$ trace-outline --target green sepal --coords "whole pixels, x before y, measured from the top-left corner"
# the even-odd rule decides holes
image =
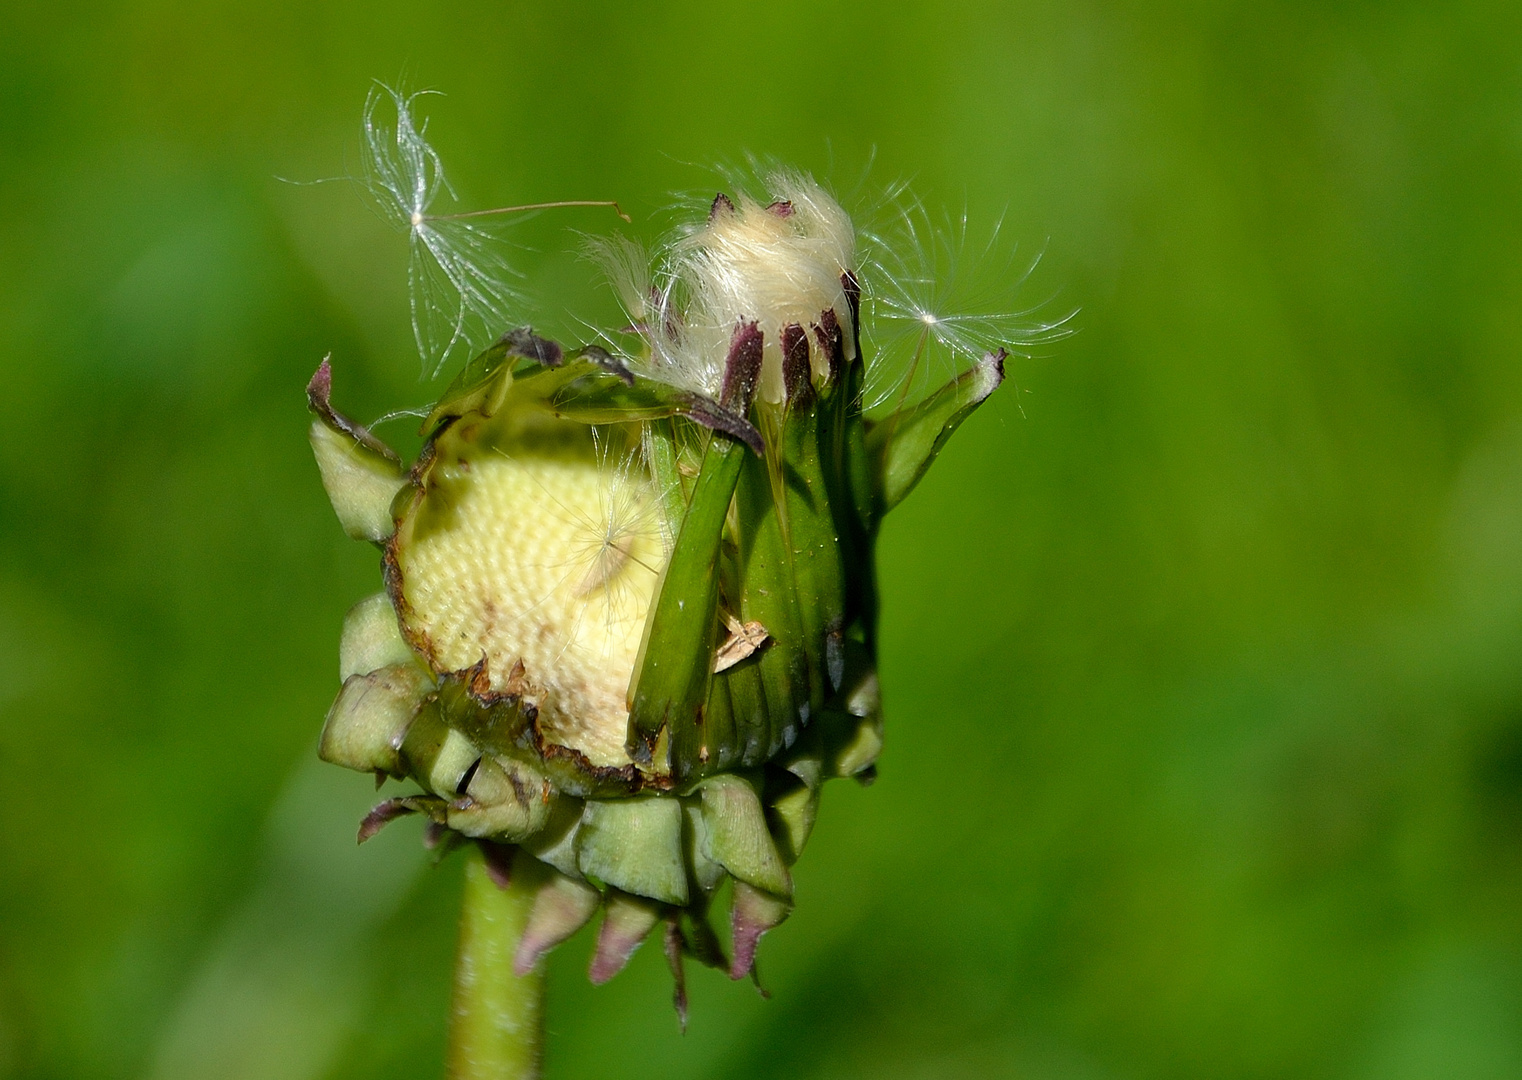
[[[421,813],[437,826],[444,826],[446,818],[445,800],[429,795],[414,795],[385,800],[376,806],[362,819],[358,832],[357,841],[361,844],[372,838],[391,822],[405,816]],[[445,836],[455,836],[451,832]]]
[[[783,428],[785,505],[796,594],[803,602],[799,606],[804,648],[810,668],[810,709],[816,715],[840,679],[839,663],[830,664],[832,635],[839,636],[846,617],[848,578],[822,450],[820,409],[816,407],[790,414]]]
[[[813,789],[818,789],[824,779],[825,733],[823,725],[814,722],[806,731],[803,737],[788,753],[777,758],[771,763],[776,769],[791,775]],[[774,790],[769,786],[768,791]]]
[[[506,341],[502,339],[467,362],[443,393],[423,423],[421,431],[425,434],[435,431],[442,421],[475,413],[487,417],[493,416],[501,406],[513,384],[514,359],[509,356]]]
[[[730,679],[743,674],[731,669],[721,673],[715,673],[710,684],[707,701],[704,709],[702,739],[697,752],[697,762],[685,773],[689,782],[695,778],[737,766],[743,744],[737,736],[736,714],[732,704],[733,686]],[[751,695],[764,706],[759,689],[759,682],[752,679],[756,689]],[[746,668],[749,675],[755,675],[753,668]]]
[[[514,843],[540,832],[548,822],[554,797],[553,788],[540,773],[513,759],[488,755],[481,757],[462,795],[449,804],[448,826],[467,836],[492,839],[504,843]]]
[[[845,571],[846,604],[840,624],[826,626],[825,665],[832,687],[839,687],[844,667],[843,646],[846,635],[854,630],[871,642],[875,640],[877,611],[874,542],[875,527],[873,476],[862,411],[863,364],[849,364],[843,379],[821,391],[821,422],[819,426],[818,450],[835,525],[835,540]]]
[[[435,432],[444,421],[473,414],[489,418],[514,399],[535,404],[564,419],[591,425],[648,421],[677,415],[744,442],[759,454],[763,451],[760,434],[745,420],[704,397],[630,372],[597,346],[586,346],[567,352],[557,344],[528,334],[536,348],[525,350],[511,340],[523,332],[514,332],[468,362],[424,421],[423,433]],[[555,363],[519,365],[518,358],[530,354],[554,357]]]
[[[872,529],[875,510],[875,478],[872,456],[867,444],[867,433],[863,410],[865,365],[858,363],[848,367],[837,419],[836,458],[841,468],[849,498],[849,505],[854,512],[849,516],[854,529],[866,533]],[[857,542],[870,547],[870,541],[864,537]]]
[[[697,765],[702,744],[701,716],[710,685],[717,632],[718,564],[724,523],[745,456],[744,446],[722,437],[713,437],[710,442],[672,553],[661,575],[636,661],[629,695],[630,711],[626,747],[633,761],[649,764],[662,728],[669,732],[670,768],[679,781]]]
[[[433,432],[446,420],[472,415],[491,418],[507,403],[510,395],[547,405],[557,392],[585,377],[597,385],[600,374],[618,384],[631,377],[625,372],[618,376],[588,357],[607,355],[597,347],[585,347],[567,354],[558,344],[539,337],[527,329],[509,333],[466,363],[429,413],[420,430],[425,434]]]
[[[343,529],[351,538],[380,543],[392,534],[395,527],[391,512],[392,502],[407,480],[398,455],[363,427],[334,410],[331,405],[331,364],[325,357],[307,386],[308,405],[316,415],[308,432],[324,486]]]
[[[701,801],[683,804],[687,827],[684,837],[684,847],[692,880],[703,894],[710,894],[722,883],[726,875],[725,867],[710,855],[711,847]]]
[[[483,677],[483,667],[440,676],[436,708],[446,724],[468,737],[485,751],[522,760],[534,767],[539,767],[536,753],[524,746],[528,722],[517,698],[508,697],[484,703],[472,692],[472,684]]]
[[[847,714],[843,732],[844,738],[838,747],[833,759],[835,775],[869,780],[883,746],[883,731],[880,717],[874,716],[856,718]]]
[[[872,459],[876,475],[877,505],[876,514],[880,517],[895,508],[923,477],[947,441],[962,421],[1000,385],[1004,377],[1003,364],[1006,355],[1003,349],[986,355],[975,365],[917,404],[894,413],[872,426],[867,436],[867,447]]]
[[[707,398],[627,371],[615,372],[592,360],[580,360],[535,376],[547,408],[559,417],[590,425],[656,420],[678,416],[747,444],[758,456],[765,451],[760,431],[743,418]]]
[[[812,786],[793,774],[782,770],[768,770],[767,798],[768,804],[767,811],[768,823],[779,854],[788,866],[796,863],[811,833],[817,817],[820,793],[817,784]]]
[[[392,502],[408,480],[399,465],[377,454],[318,419],[311,423],[310,439],[324,486],[337,517],[346,534],[351,538],[379,543],[391,535],[395,527],[391,512]]]
[[[791,904],[789,900],[756,888],[738,879],[734,886],[731,911],[731,920],[733,952],[729,973],[732,980],[754,973],[756,948],[762,935],[774,928],[787,918],[791,910]]]
[[[425,435],[436,430],[441,422],[473,414],[491,418],[503,407],[516,382],[533,384],[526,394],[544,404],[555,391],[585,375],[605,374],[614,380],[632,384],[633,376],[598,346],[587,346],[567,352],[562,345],[537,335],[529,327],[512,330],[466,363],[426,418],[421,429]]]
[[[563,795],[552,802],[548,818],[542,829],[521,841],[520,845],[528,852],[568,877],[581,880],[582,874],[577,861],[576,842],[584,812],[584,803],[579,799]]]
[[[735,517],[739,532],[740,621],[761,623],[771,639],[765,647],[736,666],[754,666],[761,682],[765,708],[748,710],[734,695],[743,683],[730,683],[741,766],[757,766],[794,742],[811,709],[811,679],[799,611],[800,596],[794,584],[792,555],[780,457],[746,458],[735,493]]]
[[[532,971],[545,953],[571,936],[590,920],[602,902],[601,894],[592,886],[554,872],[538,889],[531,912],[515,953],[513,971],[520,977]]]
[[[678,799],[659,796],[587,802],[577,840],[578,867],[582,873],[616,888],[667,903],[686,904],[688,897],[688,883],[682,848],[682,810]]]
[[[353,674],[345,682],[328,713],[319,743],[319,756],[326,761],[356,770],[399,775],[403,769],[397,750],[401,735],[406,732],[433,685],[430,676],[415,663],[410,661],[362,674]]]
[[[875,661],[869,649],[860,642],[848,639],[845,644],[845,677],[840,696],[841,709],[830,711],[822,725],[822,739],[829,747],[830,772],[834,775],[869,781],[875,774],[874,767],[883,745],[883,732],[880,688]]]
[[[652,478],[658,491],[663,519],[668,537],[675,534],[685,516],[688,494],[679,465],[680,455],[676,440],[678,434],[673,423],[668,419],[654,421],[647,426],[644,447]]]
[[[386,593],[380,593],[352,605],[345,616],[340,639],[340,678],[346,680],[354,674],[366,674],[384,667],[418,662],[402,635],[394,609]]]
[[[635,376],[621,377],[587,360],[579,360],[549,371],[538,373],[532,381],[542,385],[546,408],[563,418],[586,424],[600,424],[644,421],[668,418],[683,413],[689,396],[666,384]]]
[[[764,758],[764,750],[771,744],[772,714],[767,684],[757,658],[752,658],[714,676],[714,685],[710,694],[711,703],[723,692],[729,707],[727,714],[719,712],[727,724],[713,724],[711,733],[716,739],[715,756],[707,766],[706,773],[759,764]]]
[[[845,643],[845,674],[841,695],[841,700],[847,712],[856,717],[881,717],[881,690],[876,664],[872,654],[862,643],[849,639]]]
[[[792,890],[791,878],[777,850],[767,825],[764,809],[755,789],[748,781],[734,774],[722,774],[703,781],[698,788],[701,799],[706,854],[736,878],[778,896],[790,898]]]
[[[400,743],[400,760],[405,773],[426,789],[449,800],[460,794],[460,785],[481,754],[480,748],[466,735],[450,727],[440,709],[438,699],[430,699],[418,711]]]
[[[641,897],[624,894],[612,888],[606,898],[606,912],[589,970],[589,979],[595,985],[602,985],[623,969],[632,955],[661,918],[661,907]]]
[[[815,751],[808,754],[796,756],[785,760],[781,765],[785,770],[811,788],[817,790],[823,781],[823,757]]]

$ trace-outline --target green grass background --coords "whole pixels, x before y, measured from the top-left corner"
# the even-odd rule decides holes
[[[602,990],[585,983],[586,934],[551,962],[549,1078],[1507,1078],[1522,1071],[1522,8],[1504,3],[647,3],[8,3],[0,11],[0,831],[0,1078],[420,1078],[439,1074],[460,864],[428,869],[411,822],[356,850],[369,779],[315,763],[315,736],[336,684],[336,634],[346,606],[377,588],[377,558],[334,524],[306,444],[302,387],[318,359],[333,352],[340,405],[363,417],[428,400],[407,326],[404,247],[350,186],[279,183],[359,172],[358,114],[372,77],[438,88],[431,130],[467,205],[616,196],[651,238],[673,191],[712,188],[705,166],[759,151],[851,188],[875,146],[874,181],[910,176],[923,199],[1048,253],[1025,297],[1080,310],[1076,337],[1011,365],[1012,385],[968,424],[881,540],[888,744],[875,787],[834,784],[797,877],[798,910],[761,953],[771,1001],[709,972],[692,975],[693,1026],[679,1037],[658,949]],[[515,234],[542,327],[603,303],[567,229],[614,225],[589,211],[525,221]]]

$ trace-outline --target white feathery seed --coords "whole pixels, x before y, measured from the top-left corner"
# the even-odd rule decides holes
[[[522,276],[504,258],[504,241],[490,224],[430,212],[442,192],[455,199],[438,153],[426,139],[426,123],[414,120],[416,99],[434,91],[406,94],[377,83],[367,97],[363,118],[366,181],[383,215],[409,234],[408,276],[413,333],[427,373],[436,374],[459,347],[480,347],[510,326],[519,298],[509,281]]]
[[[811,177],[797,172],[776,172],[766,177],[767,202],[740,193],[732,202],[719,201],[707,220],[667,247],[651,274],[639,247],[620,239],[594,246],[636,328],[650,346],[649,375],[712,397],[719,393],[728,346],[737,325],[756,321],[765,337],[759,393],[762,400],[776,403],[783,399],[780,341],[783,328],[794,323],[807,329],[833,308],[844,332],[848,359],[854,357],[854,336],[842,276],[854,269],[855,233],[848,214]],[[813,361],[821,375],[828,361],[814,348]]]
[[[1040,253],[1021,265],[1017,246],[1004,244],[998,222],[982,243],[970,243],[967,216],[936,221],[901,185],[890,192],[891,219],[885,230],[858,232],[838,202],[807,173],[774,168],[757,184],[765,199],[740,191],[733,200],[720,199],[706,219],[657,251],[654,261],[639,244],[622,236],[590,241],[632,323],[648,345],[648,357],[634,358],[649,376],[713,398],[720,393],[728,349],[737,326],[755,321],[765,337],[758,398],[774,404],[784,399],[780,340],[789,323],[810,329],[827,309],[834,311],[843,331],[847,360],[854,359],[855,334],[842,277],[850,272],[861,283],[867,357],[866,404],[869,409],[906,402],[1000,346],[1020,355],[1069,335],[1072,312],[1053,319],[1039,316],[1044,305],[1018,308],[1013,299],[1040,262]],[[378,83],[367,98],[364,114],[367,183],[384,216],[408,234],[411,323],[425,371],[435,375],[460,348],[482,348],[512,324],[521,298],[510,282],[522,276],[507,262],[497,216],[552,205],[608,206],[614,203],[576,201],[454,214],[432,212],[441,192],[455,198],[438,154],[426,137],[426,123],[415,119],[417,99],[430,91],[406,94]],[[824,376],[828,358],[816,346],[810,349],[816,377]]]
[[[854,359],[854,333],[842,276],[850,271],[861,285],[867,365],[865,403],[869,409],[906,404],[1000,347],[1021,356],[1069,335],[1072,311],[1054,319],[1041,316],[1046,304],[1017,308],[1013,301],[1040,261],[1040,253],[1022,263],[1018,246],[1006,244],[998,221],[981,243],[970,241],[967,215],[938,222],[900,184],[887,193],[890,220],[885,230],[858,232],[838,202],[807,174],[779,169],[764,176],[765,202],[742,192],[731,202],[719,201],[707,219],[658,251],[653,265],[640,245],[621,237],[592,244],[634,326],[649,347],[648,375],[714,398],[719,394],[729,343],[737,325],[756,321],[765,336],[759,398],[774,403],[783,398],[780,345],[781,329],[792,322],[809,329],[824,310],[834,309],[844,333],[847,359]],[[827,358],[812,348],[816,376],[823,375]]]
[[[1029,357],[1034,349],[1070,335],[1074,311],[1053,319],[1040,317],[1045,304],[1015,308],[1014,299],[1039,264],[1041,252],[1022,264],[1018,246],[1004,242],[1001,218],[981,243],[971,241],[967,214],[936,222],[920,202],[899,189],[889,229],[863,235],[864,334],[870,343],[865,395],[868,410],[913,399],[998,348]]]

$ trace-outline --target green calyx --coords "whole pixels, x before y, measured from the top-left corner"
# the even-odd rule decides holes
[[[415,785],[418,791],[382,802],[361,827],[362,839],[398,815],[423,814],[433,839],[512,845],[543,869],[513,969],[528,972],[545,952],[606,909],[591,977],[609,979],[651,930],[665,925],[666,951],[679,980],[683,954],[742,976],[753,969],[756,942],[791,910],[794,865],[815,824],[823,781],[844,775],[870,781],[883,740],[875,660],[877,604],[873,546],[882,518],[919,482],[955,427],[1000,383],[1002,354],[995,354],[927,399],[872,424],[863,415],[854,277],[843,277],[852,310],[782,327],[781,393],[760,394],[765,331],[754,322],[737,325],[716,396],[671,384],[647,354],[623,363],[597,347],[570,349],[521,329],[469,362],[424,421],[425,448],[409,468],[368,431],[333,410],[327,360],[309,386],[314,455],[347,534],[381,546],[386,592],[357,603],[345,619],[340,650],[341,689],[324,725],[319,752],[326,761]],[[719,945],[708,914],[723,883],[732,882],[730,958]]]

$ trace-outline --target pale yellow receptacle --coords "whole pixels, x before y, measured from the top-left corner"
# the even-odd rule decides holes
[[[581,751],[597,766],[622,766],[630,762],[624,748],[628,715],[626,696],[652,595],[667,554],[650,487],[635,463],[607,464],[593,456],[515,457],[489,450],[436,467],[412,528],[411,541],[398,554],[411,631],[429,641],[437,669],[463,671],[484,660],[494,690],[519,693],[538,707],[540,732],[545,739]]]

